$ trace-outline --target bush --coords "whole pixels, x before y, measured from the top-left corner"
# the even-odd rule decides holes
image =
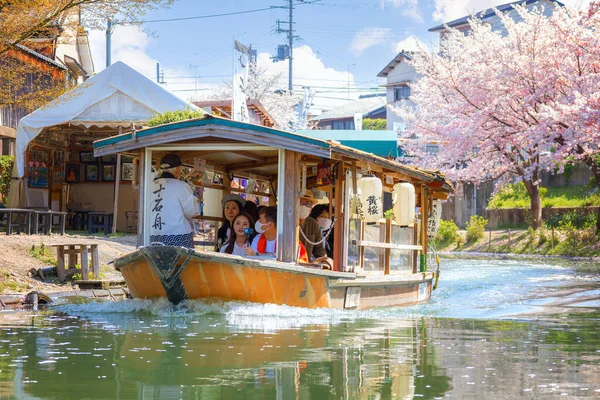
[[[376,119],[364,118],[362,124],[362,129],[365,130],[386,130],[387,128],[387,123],[386,119]]]
[[[12,156],[0,156],[0,194],[5,204],[10,187],[12,170],[13,169],[14,157]]]
[[[581,211],[569,211],[569,212],[552,216],[545,221],[546,226],[561,229],[585,229],[596,225],[597,215],[595,212],[588,213]]]
[[[456,243],[459,237],[458,231],[459,229],[457,225],[452,221],[440,220],[440,224],[438,232],[434,239],[437,244],[441,247],[445,247],[451,244]]]
[[[189,108],[182,109],[173,111],[168,111],[162,114],[158,114],[153,117],[147,122],[147,126],[151,127],[170,123],[203,117],[203,116],[207,114],[203,111]]]
[[[489,221],[480,216],[471,216],[469,222],[466,223],[466,229],[467,233],[466,236],[467,242],[475,242],[483,238],[485,233],[485,227]]]

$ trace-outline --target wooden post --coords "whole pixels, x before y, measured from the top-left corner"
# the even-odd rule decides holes
[[[413,254],[413,268],[412,273],[417,273],[418,271],[419,251],[414,249]],[[416,221],[416,217],[413,226],[413,245],[418,245],[418,224]]]
[[[281,253],[279,253],[281,257],[280,261],[287,262],[296,262],[297,256],[298,241],[297,230],[293,228],[298,226],[298,182],[299,184],[298,170],[299,154],[293,151],[285,150],[284,163],[284,183],[283,198],[278,199],[279,201],[278,207],[282,210],[279,214],[283,216],[282,220],[277,222],[278,227],[281,225],[284,229],[280,231],[282,237],[278,237],[277,250],[281,249]]]
[[[76,250],[76,246],[72,245],[70,245],[69,244],[67,253],[68,255],[68,269],[70,270],[75,269],[76,263],[77,265],[77,260],[78,258]]]
[[[57,275],[58,279],[60,282],[64,282],[66,277],[65,267],[64,252],[64,247],[62,246],[57,246]]]
[[[95,278],[95,279],[99,279],[100,278],[99,271],[99,258],[98,245],[96,244],[92,244],[91,246],[90,244],[92,255],[92,271]]]
[[[146,169],[151,167],[146,165],[145,149],[141,148],[139,158],[140,158],[138,174],[139,180],[138,216],[137,243],[137,247],[144,246],[144,238],[145,234],[144,229],[144,223],[146,216],[145,207],[146,185]],[[119,166],[119,174],[121,166]]]
[[[427,187],[423,185],[421,188],[421,234],[422,254],[425,258],[426,263],[427,251],[427,225],[429,215],[428,210],[428,205],[429,207],[427,192]],[[426,265],[424,267],[426,270]]]
[[[491,243],[492,231],[490,227],[489,232],[488,249],[488,251],[491,251]]]
[[[115,180],[114,196],[113,211],[113,216],[112,233],[114,234],[116,233],[118,214],[118,206],[119,194],[120,178],[121,174],[120,173],[119,168],[115,168],[115,175],[116,173]],[[117,158],[116,165],[119,166],[121,165],[121,154],[117,154]]]
[[[364,271],[364,246],[359,246],[358,248],[359,262],[359,268]],[[360,228],[359,236],[361,241],[363,241],[365,237],[365,233],[366,225],[364,221],[361,221]]]
[[[344,218],[344,213],[348,210],[342,210],[343,198],[344,195],[343,190],[343,178],[345,175],[344,166],[344,162],[340,161],[337,174],[337,179],[335,182],[335,211],[338,216],[338,220],[336,228],[334,231],[334,250],[333,254],[334,264],[334,271],[341,271],[343,254],[343,246],[342,242],[344,230],[343,222]]]
[[[509,251],[511,247],[511,232],[509,227],[508,229],[508,247]]]
[[[81,248],[81,268],[82,280],[86,281],[87,280],[89,279],[89,263],[88,250],[87,245],[82,245]],[[72,257],[72,255],[69,256]]]
[[[389,275],[391,268],[391,248],[385,248],[384,251],[385,256],[384,261],[384,275]],[[392,225],[392,220],[388,218],[385,223],[385,243],[387,244],[391,243]]]
[[[552,249],[554,249],[555,233],[554,227],[552,227],[552,234],[551,232],[552,237],[551,239],[552,245]]]

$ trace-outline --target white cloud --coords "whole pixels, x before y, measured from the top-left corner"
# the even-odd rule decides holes
[[[417,37],[413,35],[408,37],[403,40],[396,43],[395,46],[395,52],[398,53],[403,50],[410,51],[414,51],[423,50],[428,48],[427,44],[421,40]]]
[[[377,27],[373,28],[364,28],[360,31],[356,33],[350,45],[350,49],[355,56],[360,55],[364,51],[371,47],[378,45],[386,41],[390,37],[391,33],[391,28],[386,28]]]
[[[133,68],[150,79],[156,81],[156,67],[158,60],[152,57],[147,53],[147,49],[152,43],[152,39],[148,34],[136,27],[132,26],[117,26],[112,35],[111,40],[111,63],[121,61]],[[195,86],[193,80],[187,80],[177,84],[177,80],[168,82],[168,77],[187,76],[192,75],[189,69],[184,66],[180,67],[167,66],[161,63],[161,69],[166,77],[167,82],[166,87],[179,97],[185,100],[190,100],[190,97],[194,95],[194,90]],[[106,39],[104,31],[91,31],[89,35],[90,45],[96,74],[106,67]],[[200,89],[212,86],[199,83],[197,87]]]
[[[420,23],[424,22],[423,16],[421,11],[418,6],[418,0],[381,0],[381,7],[384,8],[388,5],[397,8],[401,8],[401,15],[411,18]]]
[[[349,70],[343,71],[337,70],[331,67],[327,67],[309,45],[304,45],[299,47],[294,47],[293,73],[294,91],[300,91],[297,85],[310,86],[317,92],[314,99],[314,111],[318,113],[318,110],[333,108],[341,105],[349,100],[356,99],[359,95],[353,90],[355,87],[355,79],[353,74]],[[287,89],[288,85],[288,61],[272,62],[270,53],[259,53],[257,62],[259,67],[266,68],[269,73],[274,74],[282,73],[281,89]],[[351,90],[342,90],[347,87]]]

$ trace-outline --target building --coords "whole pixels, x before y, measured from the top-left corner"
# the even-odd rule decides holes
[[[37,107],[30,107],[19,100],[30,95],[35,96],[37,92],[41,92],[52,87],[75,85],[82,82],[94,73],[94,68],[88,41],[87,33],[79,24],[77,11],[73,10],[64,15],[58,20],[50,23],[47,28],[43,30],[35,36],[26,40],[9,50],[0,64],[0,68],[4,79],[0,80],[1,90],[5,93],[14,93],[13,97],[3,94],[0,98],[0,155],[15,155],[16,128],[19,120]],[[14,69],[15,64],[22,68],[12,76],[6,69]],[[45,93],[51,97],[52,93]]]
[[[354,101],[349,102],[339,107],[324,112],[317,116],[310,119],[309,123],[314,129],[327,130],[356,130],[355,117],[375,119],[386,119],[387,112],[386,107],[386,101],[385,97],[378,95],[365,95]]]
[[[502,24],[493,7],[488,9],[448,22],[439,25],[429,29],[429,32],[439,33],[440,43],[451,29],[456,29],[465,33],[470,31],[469,20],[474,17],[479,19],[485,23],[492,25],[492,30],[501,32],[505,35],[505,28]],[[556,6],[565,6],[561,2],[553,0],[520,0],[495,7],[495,9],[502,13],[507,14],[514,20],[518,22],[520,17],[514,7],[520,5],[525,6],[527,10],[539,9],[543,6],[543,14],[547,16],[551,15]]]
[[[411,89],[410,85],[418,80],[418,75],[411,63],[414,52],[405,51],[403,50],[395,56],[377,76],[381,78],[386,78],[386,84],[383,86],[386,88],[387,112],[387,130],[402,131],[405,126],[399,115],[393,111],[393,107],[399,105],[400,102],[410,102],[410,93]]]

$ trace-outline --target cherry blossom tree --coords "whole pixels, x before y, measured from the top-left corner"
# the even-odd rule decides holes
[[[403,134],[409,139],[406,146],[411,156],[422,166],[443,169],[452,179],[469,182],[479,182],[492,179],[523,181],[531,199],[531,224],[533,228],[541,227],[540,173],[544,170],[554,170],[575,157],[596,166],[593,156],[598,153],[597,116],[593,118],[594,92],[598,94],[598,72],[597,41],[590,24],[596,13],[582,15],[562,7],[555,9],[550,17],[544,15],[542,10],[528,10],[517,5],[518,19],[497,13],[505,29],[497,30],[476,19],[471,20],[469,34],[452,29],[442,44],[439,53],[422,51],[414,56],[414,66],[422,78],[412,86],[412,104],[402,104],[398,111],[409,127]],[[437,156],[424,153],[424,142],[440,142],[442,148]],[[569,45],[565,45],[566,32],[570,32]],[[587,45],[594,49],[582,49]]]

